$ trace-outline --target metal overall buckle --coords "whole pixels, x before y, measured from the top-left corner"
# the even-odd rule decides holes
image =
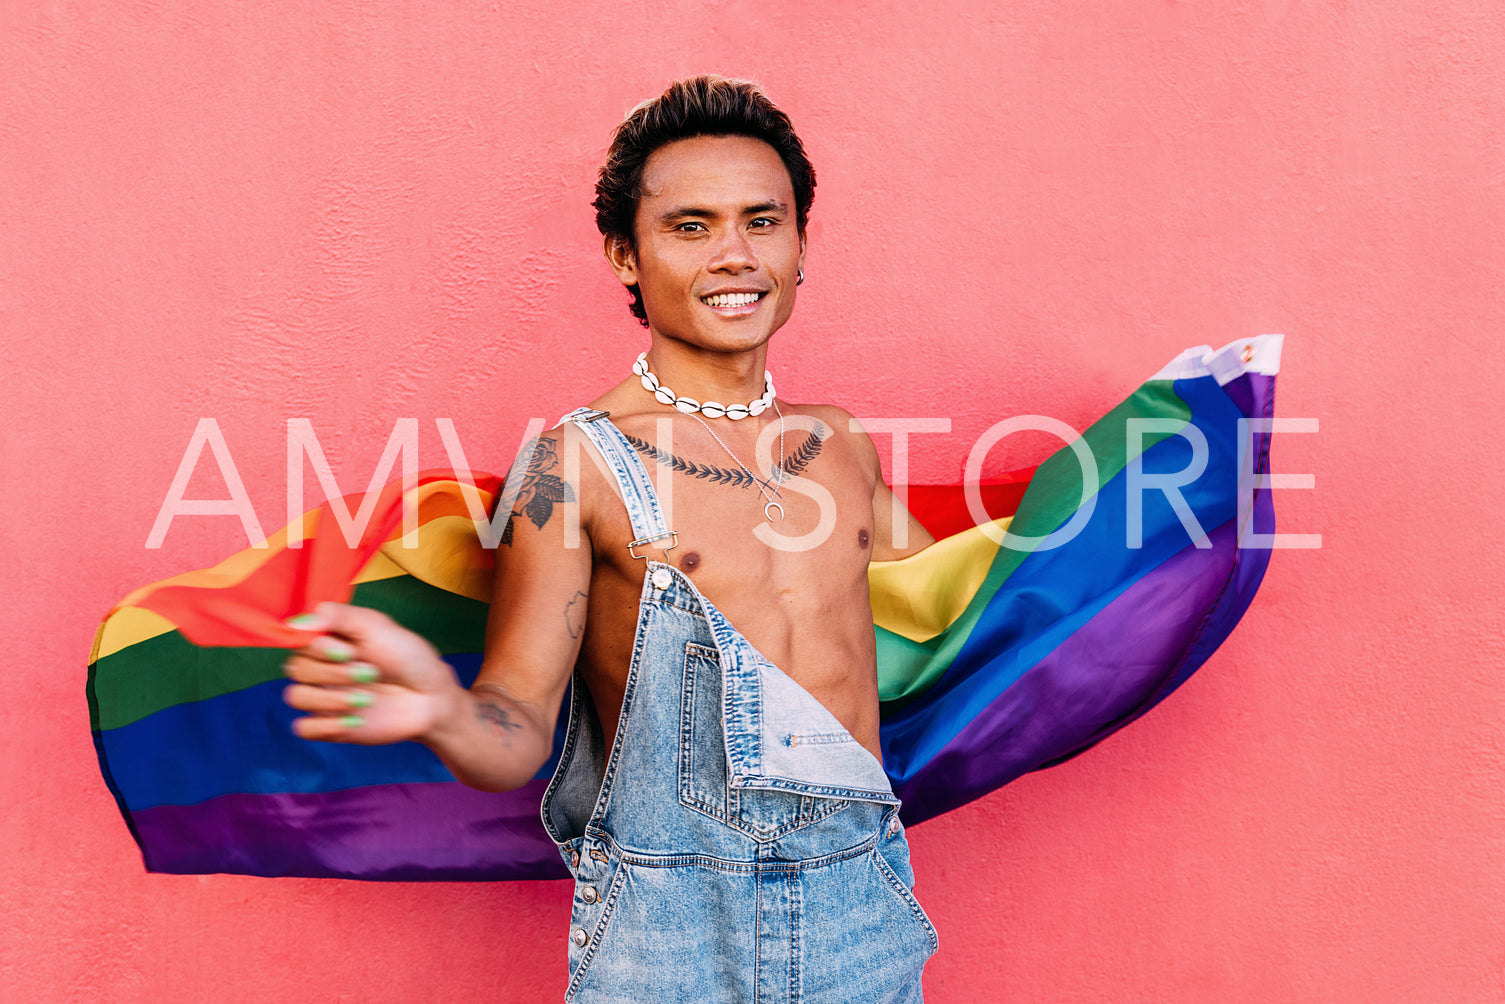
[[[647,559],[647,554],[639,554],[635,551],[636,547],[645,545],[668,538],[673,542],[660,548],[667,558],[667,552],[677,547],[677,531],[671,530],[666,531],[629,542],[627,546],[632,558],[639,559]]]

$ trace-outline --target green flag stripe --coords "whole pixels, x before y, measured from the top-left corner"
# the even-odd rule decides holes
[[[1005,581],[1033,550],[1000,547],[981,586],[958,618],[941,633],[924,642],[916,642],[881,628],[877,628],[879,694],[882,701],[900,700],[927,690],[954,660],[985,608]],[[1082,433],[1099,471],[1099,486],[1106,485],[1129,465],[1127,418],[1166,418],[1188,422],[1191,408],[1175,393],[1173,380],[1150,380]],[[1044,536],[1065,524],[1080,506],[1082,494],[1082,468],[1069,445],[1052,454],[1035,472],[1010,526],[1010,532],[1025,536]],[[1168,432],[1142,436],[1140,454],[1176,433]]]
[[[91,695],[99,713],[95,726],[102,730],[123,726],[170,706],[208,699],[281,677],[288,650],[277,648],[195,646],[174,630],[145,640],[102,658],[91,666]],[[380,610],[404,626],[427,637],[444,654],[482,651],[487,604],[439,589],[407,575],[360,584],[355,588],[351,603]]]

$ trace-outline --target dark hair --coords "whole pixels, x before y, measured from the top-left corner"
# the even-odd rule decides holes
[[[640,187],[645,163],[656,149],[678,140],[702,136],[746,136],[767,142],[779,155],[789,175],[794,190],[797,229],[803,234],[816,183],[815,172],[787,115],[776,107],[756,84],[708,74],[674,82],[660,97],[646,101],[634,108],[615,131],[596,184],[596,223],[601,235],[624,241],[629,248],[636,249],[633,227],[641,194]],[[644,326],[648,325],[640,290],[633,284],[631,311]]]

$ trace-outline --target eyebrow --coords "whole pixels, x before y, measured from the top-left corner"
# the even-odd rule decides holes
[[[699,219],[708,219],[717,217],[720,213],[710,209],[692,206],[677,206],[669,209],[659,215],[658,219],[661,223],[684,218]],[[788,207],[778,200],[768,200],[763,202],[744,207],[740,215],[753,215],[770,212],[788,213]]]

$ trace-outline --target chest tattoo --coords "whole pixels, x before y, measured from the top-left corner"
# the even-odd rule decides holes
[[[676,472],[717,484],[741,488],[755,488],[758,483],[749,473],[739,468],[730,468],[690,461],[663,450],[644,440],[624,433],[625,437],[637,452]],[[804,441],[790,452],[780,465],[786,477],[798,477],[821,451],[824,440],[830,433],[817,421]]]

